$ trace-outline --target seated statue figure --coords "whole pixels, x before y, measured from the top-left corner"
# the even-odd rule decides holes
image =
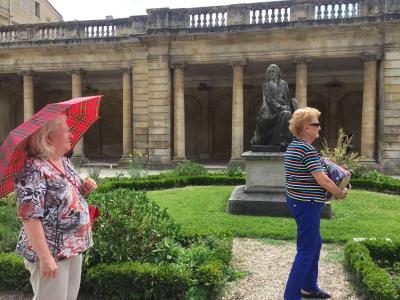
[[[279,67],[275,64],[271,64],[267,69],[265,74],[266,80],[263,86],[263,102],[257,117],[256,124],[255,134],[251,141],[251,145],[267,145],[276,146],[283,151],[284,151],[288,144],[292,141],[293,137],[289,130],[289,121],[291,118],[292,114],[297,108],[297,102],[295,98],[290,98],[288,85],[286,81],[280,79],[281,73]]]

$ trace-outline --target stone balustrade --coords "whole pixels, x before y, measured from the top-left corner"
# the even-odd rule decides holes
[[[24,24],[0,27],[0,46],[8,47],[8,43],[17,43],[43,41],[49,40],[54,41],[58,40],[87,39],[107,41],[120,37],[136,36],[146,34],[152,34],[160,30],[164,31],[171,29],[208,32],[220,28],[235,26],[245,26],[248,30],[252,26],[266,25],[271,26],[281,26],[278,24],[311,20],[324,22],[324,26],[330,22],[337,24],[337,19],[353,19],[377,16],[388,15],[388,20],[395,18],[400,18],[400,1],[394,0],[377,1],[363,0],[305,0],[291,1],[285,1],[265,2],[194,8],[180,9],[159,8],[147,10],[147,15],[130,17],[121,19],[65,22],[42,24]]]
[[[227,11],[226,6],[216,6],[214,7],[207,7],[187,9],[187,13],[189,16],[189,28],[207,28],[214,27],[227,26]]]
[[[324,1],[318,1],[315,5],[315,19],[318,20],[337,19],[354,18],[360,15],[359,7],[360,9],[360,2],[364,1],[346,0],[326,0]]]
[[[249,11],[249,15],[250,17],[249,24],[260,24],[277,23],[290,22],[290,7],[291,1],[279,1],[277,2],[272,2],[249,4],[246,6]]]

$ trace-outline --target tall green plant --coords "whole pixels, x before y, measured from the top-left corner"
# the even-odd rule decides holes
[[[147,158],[145,154],[141,152],[137,151],[131,155],[131,161],[128,167],[128,172],[129,176],[133,179],[138,179],[142,177],[147,175]]]
[[[338,132],[338,139],[335,147],[330,147],[327,141],[324,139],[323,146],[321,152],[322,156],[328,158],[335,163],[349,170],[353,173],[362,171],[361,161],[362,157],[357,153],[353,152],[349,152],[350,147],[351,145],[352,137],[345,134],[343,128],[340,128]]]

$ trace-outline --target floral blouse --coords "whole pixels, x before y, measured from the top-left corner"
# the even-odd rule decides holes
[[[74,184],[73,184],[46,162],[39,159],[32,158],[28,159],[16,178],[15,185],[17,204],[17,217],[22,220],[33,218],[39,218],[43,226],[45,236],[49,249],[56,261],[60,261],[80,254],[93,245],[88,207],[87,202],[76,186],[80,187],[80,178],[74,169],[71,162],[67,158],[63,158],[65,174]],[[24,258],[33,263],[39,260],[32,246],[29,242],[26,233],[22,227],[16,249],[17,253],[21,254]]]

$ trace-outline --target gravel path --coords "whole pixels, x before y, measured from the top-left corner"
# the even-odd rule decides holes
[[[235,238],[233,245],[233,254],[232,263],[235,268],[239,270],[247,273],[247,275],[241,279],[228,284],[220,300],[283,300],[283,292],[290,269],[295,253],[295,244],[291,242],[247,239],[243,239]],[[328,291],[334,292],[333,299],[340,300],[364,300],[364,298],[357,295],[350,285],[349,276],[345,271],[343,265],[343,247],[338,245],[324,244],[322,248],[319,271],[319,285]],[[18,293],[0,293],[0,300],[24,300],[31,299],[29,296]]]
[[[263,241],[251,239],[234,239],[232,264],[237,269],[248,273],[248,275],[239,280],[228,284],[220,300],[282,300],[285,286],[295,253],[295,244],[288,242],[281,242]],[[326,245],[324,244],[322,248],[319,269],[319,285],[327,291],[334,292],[333,299],[348,300],[352,300],[365,299],[356,294],[349,281],[349,276],[344,269],[343,264],[343,247],[335,245]]]

